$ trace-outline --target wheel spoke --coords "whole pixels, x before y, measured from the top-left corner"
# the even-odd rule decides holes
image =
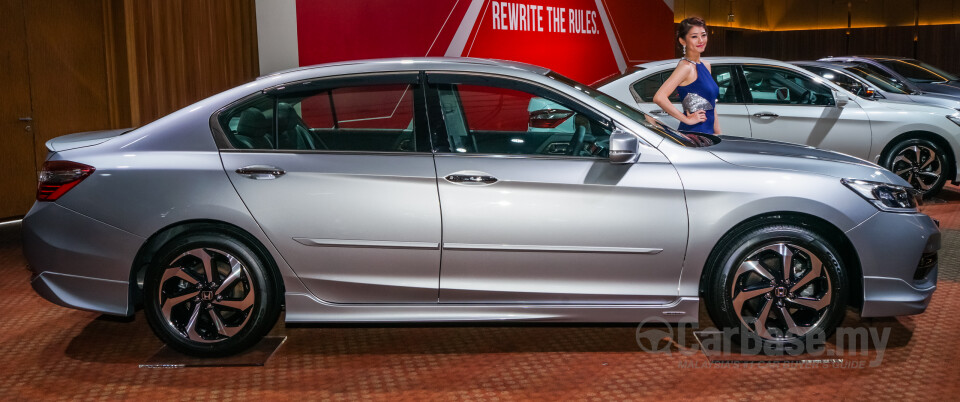
[[[916,182],[918,184],[921,190],[929,190],[931,187],[932,189],[933,184],[927,184],[922,180],[918,179],[920,178],[918,176]]]
[[[215,278],[213,276],[213,266],[212,257],[206,249],[194,249],[183,254],[193,256],[201,260],[203,266],[206,279],[207,282],[214,282]]]
[[[788,331],[799,336],[805,335],[812,327],[799,326],[796,324],[786,307],[780,305],[779,310],[781,315],[787,326]]]
[[[908,168],[903,169],[895,172],[895,174],[902,177],[903,175],[911,170],[912,169],[908,167]]]
[[[208,314],[216,327],[219,334],[223,335],[227,335],[224,324],[217,313],[216,313],[214,309],[208,309]]]
[[[928,148],[924,148],[925,151],[929,154],[929,158],[924,162],[920,168],[923,169],[930,165],[932,162],[936,160],[936,154],[933,150]]]
[[[243,311],[253,305],[254,301],[254,292],[250,290],[242,300],[226,300],[214,301],[213,304],[217,306],[231,308]]]
[[[896,164],[901,162],[906,164],[912,166],[913,162],[908,159],[901,153],[901,154],[896,157],[892,163],[891,166],[895,166]]]
[[[241,262],[232,256],[228,256],[228,262],[231,267],[231,271],[229,275],[225,278],[223,282],[216,290],[215,294],[220,295],[225,289],[229,289],[236,279],[240,277],[242,273],[243,266]]]
[[[770,313],[773,302],[772,300],[766,300],[764,305],[760,312],[754,321],[754,330],[758,336],[765,338],[772,338],[766,328],[766,323]]]
[[[786,299],[788,302],[818,311],[822,310],[830,305],[832,299],[831,292],[827,292],[824,296],[818,299],[801,297],[789,298]]]
[[[167,320],[170,320],[171,316],[171,311],[173,307],[190,300],[198,296],[200,291],[195,291],[183,295],[167,299],[163,302],[161,307],[162,313]]]
[[[759,261],[753,260],[749,260],[743,262],[739,267],[735,275],[735,278],[738,278],[745,273],[750,271],[754,272],[768,280],[772,281],[775,279],[771,272],[761,265]]]
[[[741,314],[743,304],[747,301],[756,297],[763,295],[772,291],[774,287],[772,285],[768,285],[768,286],[751,290],[742,291],[734,298],[733,302],[734,310],[738,315]]]
[[[782,267],[783,273],[782,279],[786,281],[792,279],[792,269],[793,253],[786,244],[781,243],[777,245],[777,251],[781,256]]]
[[[174,278],[179,278],[191,284],[195,285],[198,283],[198,279],[194,277],[183,269],[182,267],[172,267],[165,270],[161,279],[159,283],[164,284],[168,280]]]
[[[201,303],[197,303],[186,326],[186,332],[188,339],[196,341],[206,341],[199,334],[196,330],[197,321],[201,307]]]

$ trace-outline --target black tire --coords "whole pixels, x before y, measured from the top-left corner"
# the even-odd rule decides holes
[[[718,251],[709,279],[705,284],[704,295],[707,309],[715,324],[724,329],[738,329],[737,341],[745,335],[751,343],[766,352],[786,353],[801,352],[808,346],[820,343],[832,334],[845,317],[849,285],[844,268],[835,249],[821,236],[807,228],[789,224],[770,224],[741,234],[726,242],[724,248]],[[785,254],[792,254],[789,275],[782,268]],[[816,260],[820,262],[821,269],[818,274],[814,268]],[[765,313],[762,328],[758,323]],[[785,319],[781,311],[785,311],[790,320]],[[792,321],[795,330],[789,329]]]
[[[912,138],[901,141],[894,145],[881,161],[881,165],[903,178],[921,193],[923,197],[927,198],[939,192],[945,184],[950,171],[948,157],[944,150],[937,144],[926,139]]]
[[[152,330],[161,340],[175,350],[194,356],[211,357],[235,354],[257,344],[272,328],[278,319],[282,302],[282,289],[278,277],[261,256],[245,243],[233,237],[217,233],[195,233],[180,236],[170,241],[161,248],[147,270],[144,282],[144,296],[145,314]],[[209,264],[205,264],[202,256],[208,256]],[[209,275],[206,266],[210,266]]]

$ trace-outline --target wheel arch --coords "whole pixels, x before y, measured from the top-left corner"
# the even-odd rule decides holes
[[[792,224],[811,229],[820,235],[825,237],[837,251],[846,270],[849,287],[847,305],[861,309],[863,302],[863,276],[861,264],[855,248],[843,231],[824,219],[809,214],[797,212],[778,211],[765,213],[753,216],[743,220],[728,230],[712,248],[703,268],[699,281],[699,293],[702,297],[714,273],[714,267],[718,266],[717,261],[726,246],[739,236],[755,228],[772,224]]]
[[[894,146],[900,142],[910,139],[924,139],[933,142],[944,149],[947,162],[948,172],[948,180],[955,182],[957,181],[957,163],[953,147],[948,140],[941,135],[930,131],[920,130],[912,130],[897,135],[886,144],[879,154],[879,158],[878,163],[885,168],[884,164]]]
[[[159,230],[148,238],[140,248],[131,266],[130,287],[130,300],[134,306],[141,305],[143,298],[143,282],[147,268],[159,250],[171,240],[188,233],[212,232],[229,235],[242,242],[256,252],[263,260],[274,275],[281,289],[281,294],[285,294],[285,285],[279,267],[269,251],[256,237],[238,226],[223,221],[203,219],[197,219],[173,223]]]

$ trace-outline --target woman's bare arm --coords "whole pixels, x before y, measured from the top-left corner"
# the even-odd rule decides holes
[[[679,85],[692,83],[696,78],[689,78],[695,71],[693,65],[681,60],[677,67],[666,81],[663,83],[654,96],[653,102],[669,115],[686,124],[692,125],[706,120],[705,111],[699,111],[685,115],[675,108],[669,100],[669,96],[674,92]]]

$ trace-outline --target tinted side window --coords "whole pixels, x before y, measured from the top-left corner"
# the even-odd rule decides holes
[[[634,83],[633,86],[634,96],[639,98],[637,102],[653,102],[653,98],[656,93],[665,80],[669,77],[672,71],[662,73],[658,73]],[[676,90],[669,96],[669,100],[674,103],[679,103],[680,101],[679,95]]]
[[[735,76],[732,66],[722,65],[714,65],[711,69],[712,75],[719,88],[719,92],[717,100],[718,103],[736,103],[740,102],[737,96],[734,85]]]
[[[274,149],[275,138],[273,129],[274,99],[267,96],[262,96],[246,102],[226,111],[220,115],[219,120],[222,128],[232,146],[238,149]]]
[[[415,85],[401,84],[384,84],[338,88],[296,96],[280,96],[277,105],[278,149],[360,151],[416,151],[414,128],[414,113],[413,102]]]
[[[743,68],[748,90],[752,97],[754,103],[769,104],[796,104],[819,105],[834,105],[832,91],[827,87],[815,82],[811,79],[799,73],[785,69],[774,67],[750,66],[746,64]]]
[[[532,155],[565,155],[585,157],[605,157],[610,130],[578,112],[575,108],[519,90],[488,86],[457,84],[445,84],[437,87],[444,121],[451,150],[457,153],[509,154]]]
[[[802,67],[824,78],[833,82],[839,86],[859,96],[864,97],[865,89],[860,82],[844,74],[823,68],[810,66],[804,66]]]

